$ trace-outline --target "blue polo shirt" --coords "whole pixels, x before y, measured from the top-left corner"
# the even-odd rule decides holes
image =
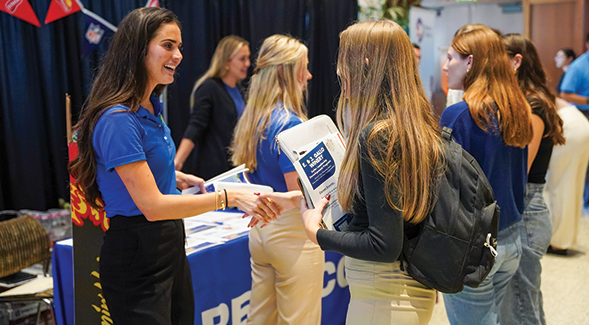
[[[504,229],[520,221],[524,210],[524,198],[527,180],[527,148],[520,148],[506,145],[499,130],[488,133],[479,128],[472,117],[467,102],[461,101],[445,109],[442,114],[440,120],[441,127],[449,127],[453,129],[453,136],[455,140],[459,144],[476,159],[490,183],[495,193],[495,198],[500,206],[501,212],[499,223],[499,230]]]
[[[265,137],[258,146],[256,152],[257,166],[256,170],[248,174],[248,178],[252,183],[271,186],[277,192],[288,192],[284,176],[284,174],[295,170],[294,166],[286,155],[281,153],[276,142],[275,137],[281,132],[302,123],[301,119],[295,114],[279,102],[274,109],[271,115],[269,126],[265,133]]]
[[[561,91],[567,92],[589,97],[589,52],[585,52],[571,63],[563,78],[561,86]],[[580,109],[585,110],[589,110],[589,105],[580,105],[574,104]]]
[[[157,186],[162,194],[181,194],[176,187],[175,169],[173,161],[176,151],[171,135],[170,130],[163,121],[162,114],[162,106],[157,97],[153,96],[150,99],[154,107],[155,115],[141,106],[136,112],[128,113],[129,107],[122,105],[117,105],[109,108],[101,115],[94,129],[93,140],[97,170],[96,181],[104,202],[107,218],[117,215],[132,216],[143,214],[135,204],[120,177],[114,168],[123,165],[139,161],[147,161],[155,179]]]

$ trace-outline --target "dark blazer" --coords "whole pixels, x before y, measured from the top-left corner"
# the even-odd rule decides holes
[[[222,80],[218,78],[211,78],[204,81],[197,90],[195,94],[194,107],[190,117],[189,124],[183,137],[192,140],[196,146],[191,155],[193,159],[187,159],[184,170],[207,180],[234,167],[229,160],[228,148],[238,119],[236,107]]]

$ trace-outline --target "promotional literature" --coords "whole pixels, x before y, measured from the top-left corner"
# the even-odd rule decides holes
[[[343,138],[331,118],[326,115],[320,115],[312,119],[280,133],[276,138],[280,148],[293,164],[299,177],[299,184],[309,207],[314,207],[317,202],[329,194],[331,198],[323,212],[323,228],[340,231],[347,229],[347,218],[339,203],[337,196],[337,182],[346,147]]]

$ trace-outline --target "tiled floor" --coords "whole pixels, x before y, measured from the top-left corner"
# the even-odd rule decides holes
[[[543,271],[542,276],[542,289],[544,300],[544,309],[548,325],[589,325],[589,217],[581,217],[577,245],[574,250],[569,250],[569,256],[546,255],[542,260]],[[440,293],[430,325],[449,325],[445,312],[442,297]]]

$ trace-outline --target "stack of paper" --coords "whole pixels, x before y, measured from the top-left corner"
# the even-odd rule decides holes
[[[249,190],[260,193],[273,192],[272,187],[255,184],[251,184],[247,178],[246,173],[249,169],[245,168],[245,163],[237,167],[236,167],[205,182],[205,189],[208,193],[224,189],[232,189]],[[196,187],[192,187],[182,191],[182,194],[200,194],[200,189]]]
[[[186,251],[188,255],[209,247],[222,244],[228,241],[245,236],[249,234],[249,229],[247,226],[252,217],[243,218],[244,212],[223,212],[213,211],[189,218],[184,219],[187,238],[187,246]]]

